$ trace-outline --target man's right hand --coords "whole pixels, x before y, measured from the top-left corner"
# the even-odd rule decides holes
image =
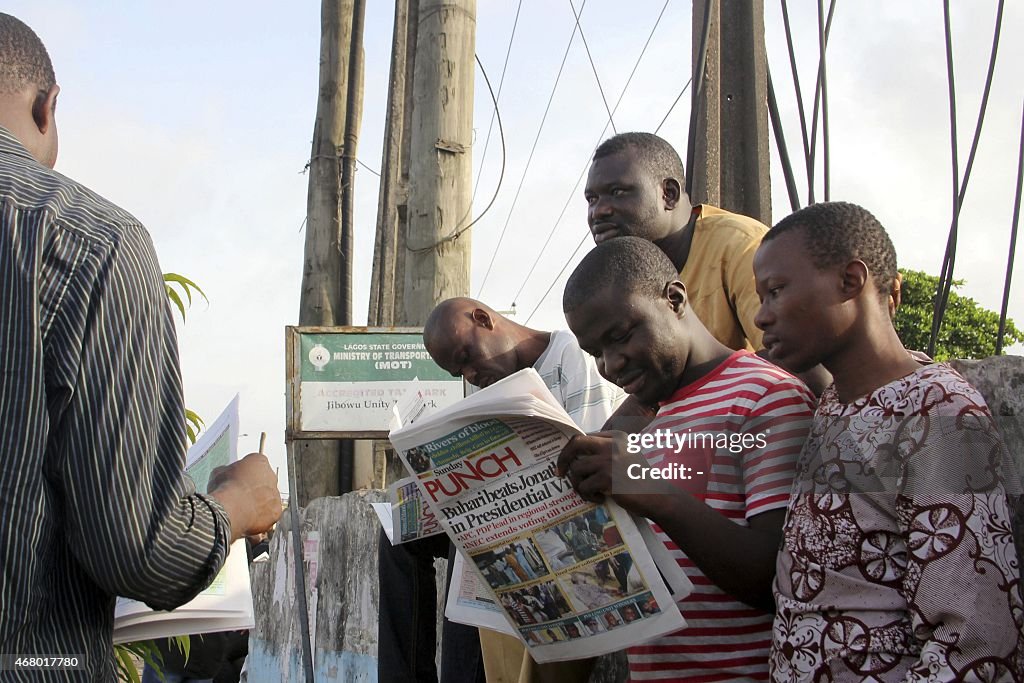
[[[221,503],[228,515],[232,531],[232,541],[268,531],[282,514],[281,496],[277,486],[277,478],[265,454],[251,453],[234,463],[214,469],[210,476],[208,487],[209,495]]]

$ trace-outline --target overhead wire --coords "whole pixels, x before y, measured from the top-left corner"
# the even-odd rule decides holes
[[[813,204],[813,168],[809,162],[811,155],[805,111],[802,96],[795,53],[795,48],[788,11],[787,0],[781,0],[781,7],[792,76],[795,90],[803,144],[804,159],[808,183],[808,202]]]
[[[597,147],[603,140],[609,124],[611,120],[611,115],[609,118],[598,137],[598,141],[589,155],[574,186],[547,236],[545,241],[522,283],[513,298],[512,305],[514,307],[518,299],[529,280],[540,260],[544,256],[544,251],[550,242],[568,207],[572,200],[576,195],[579,184],[585,175],[590,165],[590,158]],[[669,0],[666,0],[653,26],[621,91],[614,107],[612,108],[611,113],[617,111],[632,80],[635,75],[640,64],[660,23],[669,4]],[[677,102],[689,84],[688,82],[676,100]]]
[[[800,201],[786,143],[770,69],[766,63],[768,111],[779,154],[792,211],[797,211],[800,207]]]
[[[524,324],[528,324],[552,290],[554,286],[562,276],[567,268],[588,238],[590,234],[585,234],[580,241],[572,253],[549,285],[544,294],[526,319]]]
[[[375,170],[360,160],[360,159],[356,158],[356,162],[368,171],[377,177],[381,176],[380,172]]]
[[[952,225],[957,225],[959,212],[959,184],[958,145],[955,79],[949,1],[945,0],[944,5],[944,30],[948,96],[950,113],[950,126],[952,169],[952,210],[953,218]],[[947,276],[948,256],[952,234],[948,238],[942,266],[940,271],[938,287],[933,303],[933,315],[927,355],[933,356],[940,325],[941,293]]]
[[[568,0],[576,21],[576,25],[585,49],[602,101],[609,116],[609,121],[614,134],[618,134],[613,119],[613,113],[609,105],[599,77],[598,72],[583,31],[580,21],[580,15],[576,11],[575,6],[572,0]]]
[[[816,77],[814,93],[812,125],[808,128],[799,77],[795,53],[795,45],[786,0],[781,0],[783,23],[797,104],[804,155],[804,159],[808,190],[808,204],[815,203],[815,192],[814,183],[817,141],[817,124],[823,77],[822,44],[827,47],[836,4],[835,0],[831,0],[824,28],[824,41],[821,40],[819,25],[819,67]]]
[[[976,155],[992,85],[1000,37],[1004,6],[1004,0],[999,0],[987,73],[974,134],[962,180],[958,181],[955,87],[953,77],[952,39],[949,15],[949,0],[944,0],[944,25],[946,41],[947,67],[947,76],[949,84],[953,171],[953,214],[939,280],[939,290],[934,302],[932,326],[928,349],[928,355],[934,355],[937,342],[952,286],[957,246],[959,218]]]
[[[578,29],[578,20],[574,26],[559,68],[546,106],[518,186],[512,201],[509,211],[495,247],[489,264],[477,293],[478,299],[482,292],[493,267],[496,257],[508,228],[512,216],[522,189],[549,112],[569,54]],[[587,0],[583,1],[580,10],[581,16]]]
[[[495,102],[499,101],[510,57],[511,50],[517,28],[522,4],[522,0],[519,0],[514,19],[496,94]],[[472,196],[475,198],[482,176],[483,165],[487,154],[495,120],[498,111],[497,103],[493,109],[480,159],[476,180],[473,190]]]
[[[823,197],[826,202],[830,200],[830,154],[828,104],[825,25],[823,0],[818,0],[818,9],[817,13],[818,23],[819,53],[819,70],[818,80],[820,84],[821,98],[823,166]],[[836,0],[831,0],[830,7],[830,17],[834,9]],[[816,96],[815,104],[818,101]]]
[[[691,76],[683,87],[654,131],[656,136],[676,106],[683,95],[692,83],[693,79],[691,74]]]
[[[813,179],[816,161],[818,121],[824,75],[823,69],[824,65],[819,59],[819,67],[816,78],[813,105],[812,120],[810,132],[810,151],[807,164],[810,169],[811,188],[813,191]],[[824,44],[827,49],[835,6],[835,0],[831,0],[828,16],[825,23],[824,36]],[[827,147],[827,134],[823,133],[823,147]],[[814,198],[810,195],[808,203],[814,203]]]
[[[451,234],[444,237],[433,244],[423,247],[407,247],[407,252],[418,253],[436,248],[442,244],[456,240],[465,232],[471,228],[484,217],[496,200],[504,177],[506,162],[506,148],[502,122],[497,103],[497,98],[486,72],[478,55],[474,55],[485,81],[494,104],[502,147],[502,162],[498,181],[494,192],[490,200],[480,214],[463,227],[457,227]]]
[[[1022,196],[1022,183],[1024,183],[1024,107],[1022,107],[1022,118],[1018,160],[1017,181],[1009,247],[1001,307],[995,352],[999,356],[1002,352],[1008,310],[1009,293],[1012,276],[1018,229]]]
[[[579,184],[586,173],[590,165],[590,158],[589,155],[581,173],[553,225],[545,241],[512,300],[512,306],[515,306],[518,299],[544,254],[546,249],[563,217],[569,205],[576,196]],[[607,127],[607,123],[602,133],[602,138]],[[592,157],[593,151],[590,152]]]
[[[557,227],[560,223],[569,205],[576,196],[580,182],[583,180],[591,163],[591,158],[597,146],[596,144],[593,151],[592,150],[586,161],[576,182],[559,215],[551,229],[545,242],[538,254],[522,283],[514,296],[512,305],[514,306],[520,295],[529,281],[531,276],[543,255],[545,249],[552,238]],[[565,270],[565,268],[578,251],[580,247],[579,244],[576,249],[563,266],[559,274],[548,288],[540,303],[542,303],[550,291],[554,284]],[[603,138],[604,134],[607,129],[607,124],[606,124],[599,139],[599,145]],[[692,81],[692,78],[684,88],[683,92],[680,93],[680,98]],[[584,235],[584,239],[581,241],[581,246],[589,234],[590,233]],[[620,93],[620,101],[622,96]],[[536,312],[536,307],[533,311]],[[529,318],[525,321],[528,322]],[[639,65],[639,59],[637,63]],[[533,313],[531,313],[532,318]]]

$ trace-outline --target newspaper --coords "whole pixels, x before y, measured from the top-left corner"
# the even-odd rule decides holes
[[[458,552],[455,558],[445,606],[445,617],[451,621],[516,636],[516,632],[507,622],[494,594],[476,572],[468,568],[462,553]],[[691,592],[692,585],[688,577],[655,534],[648,519],[632,516],[674,600],[679,601]],[[375,508],[379,507],[390,511],[390,503],[374,503]],[[391,527],[390,516],[387,522],[382,519],[386,531]]]
[[[232,545],[224,565],[212,583],[188,603],[170,611],[154,611],[142,602],[118,596],[115,611],[113,643],[118,643],[150,639],[159,637],[253,628],[255,623],[245,540],[240,539]],[[214,421],[189,450],[186,459],[186,472],[195,481],[197,491],[206,491],[210,473],[217,467],[229,464],[237,459],[238,421],[238,396],[236,395],[218,418]]]
[[[443,529],[466,556],[478,579],[489,588],[507,623],[518,635],[538,662],[572,659],[610,653],[682,628],[686,625],[631,515],[610,500],[600,506],[583,500],[555,470],[555,460],[570,437],[581,433],[533,369],[525,369],[441,411],[426,416],[415,398],[397,410],[404,419],[389,437]]]
[[[487,629],[518,637],[518,633],[506,618],[503,610],[494,594],[476,571],[469,569],[463,552],[457,552],[454,559],[451,584],[448,591],[444,615],[451,621]]]
[[[388,502],[371,504],[390,542],[396,545],[445,532],[439,523],[435,514],[421,494],[415,477],[407,477],[393,483],[388,489]]]

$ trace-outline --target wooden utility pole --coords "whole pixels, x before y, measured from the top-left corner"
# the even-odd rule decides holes
[[[363,60],[362,55],[362,30],[366,0],[322,0],[321,19],[321,49],[318,99],[309,169],[305,250],[299,317],[299,325],[331,326],[352,324],[351,290],[353,246],[353,205],[355,150],[361,114]],[[295,468],[292,500],[302,507],[317,496],[336,495],[345,489],[346,471],[351,481],[351,452],[351,443],[341,449],[336,441],[295,441],[291,466]]]
[[[699,64],[705,17],[710,7],[710,24],[706,46],[703,88],[694,91],[696,119],[692,168],[685,169],[692,178],[691,201],[695,204],[704,202],[755,218],[771,226],[771,199],[767,99],[767,67],[764,37],[764,0],[693,0],[693,64]]]
[[[418,19],[418,0],[396,0],[388,101],[381,167],[381,174],[370,298],[367,323],[372,326],[394,326],[404,283],[405,240],[407,228],[407,209],[411,135],[413,80]]]
[[[422,325],[430,311],[440,301],[451,296],[468,295],[470,271],[470,234],[472,186],[471,145],[472,137],[476,0],[420,0],[412,91],[411,138],[404,287],[398,322],[404,325]]]

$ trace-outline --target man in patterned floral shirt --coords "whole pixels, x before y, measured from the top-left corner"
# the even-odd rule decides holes
[[[1020,681],[1024,675],[1024,614],[1018,580],[1018,560],[1012,540],[1007,492],[1017,493],[1019,485],[983,397],[958,374],[946,365],[922,365],[907,353],[892,327],[888,297],[898,295],[895,251],[884,229],[868,211],[849,203],[827,203],[810,206],[784,219],[767,234],[753,262],[762,305],[755,319],[773,360],[797,371],[820,362],[835,378],[821,398],[800,462],[786,520],[775,582],[776,611],[770,667],[775,681]]]

